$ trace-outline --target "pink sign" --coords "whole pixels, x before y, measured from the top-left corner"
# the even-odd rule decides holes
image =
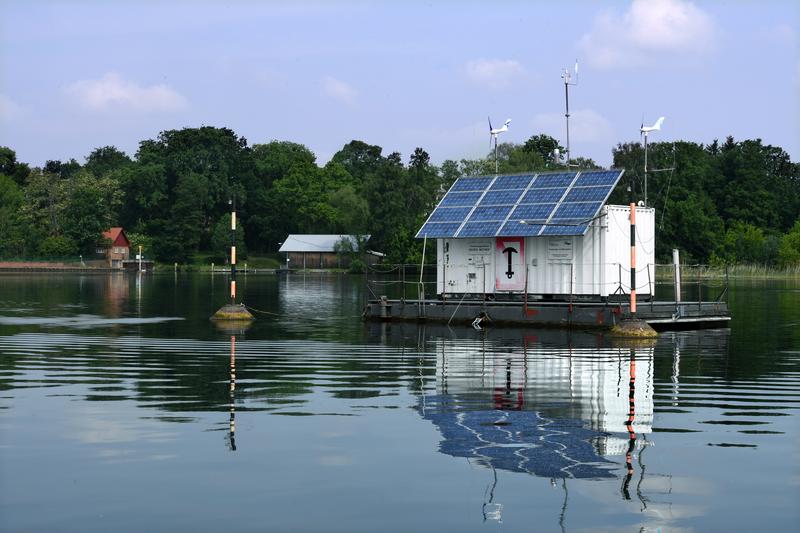
[[[525,264],[524,241],[524,237],[496,237],[496,244],[495,263],[496,285],[496,290],[503,291],[521,291],[525,289]]]

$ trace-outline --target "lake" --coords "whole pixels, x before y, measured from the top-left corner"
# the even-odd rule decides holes
[[[800,523],[800,281],[738,281],[730,288],[731,328],[662,333],[654,343],[627,344],[594,332],[500,328],[485,330],[437,325],[363,323],[360,318],[365,296],[362,277],[318,274],[240,276],[239,291],[258,319],[247,331],[217,329],[207,318],[227,300],[227,277],[169,272],[154,274],[37,274],[0,276],[0,530],[7,531],[494,531],[790,531]]]

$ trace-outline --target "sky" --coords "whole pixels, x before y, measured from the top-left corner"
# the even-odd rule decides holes
[[[800,157],[800,3],[794,1],[713,1],[659,0],[608,1],[354,2],[265,2],[228,0],[224,2],[0,0],[0,144],[15,149],[19,160],[38,166],[51,159],[83,161],[93,149],[111,144],[133,156],[141,141],[156,138],[160,131],[205,125],[230,128],[252,145],[282,139],[307,145],[323,165],[352,138],[381,146],[386,154],[398,150],[406,162],[416,146],[424,148],[437,165],[444,160],[483,157],[489,152],[488,115],[496,125],[511,117],[510,129],[499,140],[518,143],[542,132],[566,144],[562,71],[579,63],[577,85],[570,87],[570,140],[573,157],[589,157],[603,165],[611,165],[612,149],[620,142],[639,141],[639,125],[666,116],[662,131],[652,134],[651,141],[687,140],[706,144],[718,138],[755,139],[784,148],[796,162]]]

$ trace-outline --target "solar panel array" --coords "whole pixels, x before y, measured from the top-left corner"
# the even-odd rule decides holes
[[[588,228],[591,219],[596,216],[621,177],[624,170],[601,170],[595,171],[540,173],[459,178],[440,202],[417,234],[417,238],[429,237],[434,238],[514,236],[572,235],[583,235]]]

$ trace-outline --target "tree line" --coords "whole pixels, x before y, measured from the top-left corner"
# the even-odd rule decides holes
[[[390,262],[419,262],[422,243],[413,236],[456,177],[494,173],[494,152],[480,159],[447,160],[437,167],[423,148],[416,148],[406,161],[397,151],[385,154],[382,148],[356,139],[346,144],[324,165],[319,164],[314,153],[302,144],[281,140],[252,145],[228,128],[205,127],[163,131],[156,139],[143,140],[132,158],[111,145],[93,150],[83,161],[48,161],[40,168],[18,161],[13,149],[0,146],[0,258],[60,258],[93,253],[105,228],[122,225],[135,245],[142,244],[156,259],[166,262],[188,262],[199,252],[224,252],[228,238],[230,201],[235,198],[240,225],[237,241],[253,254],[274,252],[289,233],[372,234],[368,247],[385,253]],[[730,136],[723,144],[657,143],[649,145],[649,169],[674,169],[649,175],[649,204],[657,209],[657,257],[664,261],[677,246],[690,261],[800,264],[800,168],[781,148],[765,145],[759,140],[734,141]],[[498,166],[501,173],[565,169],[565,161],[552,159],[553,150],[564,151],[557,140],[547,135],[534,135],[524,143],[505,143],[498,145]],[[614,167],[627,170],[610,201],[627,204],[630,185],[638,193],[642,186],[643,152],[641,144],[620,144],[613,150]],[[578,158],[569,163],[583,169],[599,168],[592,159]]]

